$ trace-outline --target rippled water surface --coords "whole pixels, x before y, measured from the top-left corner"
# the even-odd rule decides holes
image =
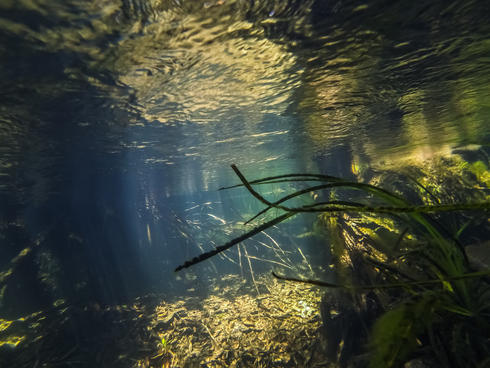
[[[68,277],[79,281],[81,290],[86,283],[108,298],[137,288],[140,277],[171,282],[169,270],[209,245],[210,237],[220,244],[235,232],[216,235],[207,233],[257,210],[242,194],[217,192],[217,188],[238,182],[229,166],[234,162],[251,178],[290,172],[321,172],[342,176],[350,175],[353,167],[365,166],[395,168],[405,163],[422,162],[436,154],[447,154],[459,147],[488,147],[490,136],[490,24],[487,19],[490,8],[487,1],[436,1],[415,3],[396,1],[262,1],[106,0],[102,1],[4,0],[0,5],[0,180],[1,214],[6,231],[19,232],[20,243],[28,244],[56,229],[51,241],[66,244],[57,248],[62,257],[83,246],[82,269]],[[4,248],[5,259],[12,259],[22,247]],[[122,279],[126,289],[116,290]],[[73,265],[81,260],[74,256]]]

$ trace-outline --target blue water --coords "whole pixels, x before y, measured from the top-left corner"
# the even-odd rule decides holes
[[[318,172],[351,178],[358,167],[398,169],[407,165],[420,165],[438,155],[450,155],[454,149],[471,146],[480,159],[488,153],[490,104],[488,3],[484,1],[410,3],[371,1],[361,4],[348,1],[247,1],[89,2],[42,0],[0,3],[0,222],[1,228],[0,267],[3,272],[15,267],[15,279],[8,279],[1,308],[7,316],[19,316],[51,305],[56,299],[118,303],[149,292],[179,294],[186,288],[172,270],[188,259],[225,242],[249,229],[241,224],[262,208],[244,189],[217,190],[239,182],[229,166],[234,163],[251,179],[293,172]],[[318,248],[325,240],[298,236],[309,231],[314,218],[303,216],[244,243],[252,254],[268,261],[254,261],[255,273],[268,272],[281,261],[269,247],[276,242],[289,252],[292,264],[301,260],[300,247],[315,267],[316,276],[327,276],[328,252],[318,257]],[[219,256],[188,271],[198,275],[200,292],[208,293],[209,280],[225,273],[240,273],[249,280],[251,271]],[[284,186],[274,185],[264,191],[273,199],[278,199]],[[19,265],[15,258],[26,248],[30,249]],[[238,262],[236,248],[228,256]],[[39,273],[51,275],[42,280]]]

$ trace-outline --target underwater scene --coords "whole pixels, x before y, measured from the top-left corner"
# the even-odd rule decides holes
[[[397,368],[490,368],[490,2],[481,0],[384,1],[379,0],[1,0],[0,5],[0,368],[217,368],[226,367]]]

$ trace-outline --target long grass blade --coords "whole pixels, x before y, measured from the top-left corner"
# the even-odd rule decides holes
[[[268,207],[252,218],[249,222],[267,211],[271,208],[277,208],[285,211],[298,212],[360,212],[383,213],[425,213],[470,210],[490,210],[490,202],[462,203],[431,205],[408,205],[404,199],[381,188],[369,184],[344,181],[315,186],[303,189],[288,195],[274,202],[269,201],[256,191],[254,189],[234,163],[231,166],[246,188],[253,196]],[[323,202],[297,207],[288,207],[280,204],[297,196],[317,190],[332,188],[337,188],[356,189],[375,194],[380,198],[385,199],[396,206],[369,206],[354,202]]]
[[[295,215],[295,213],[290,212],[282,215],[274,219],[256,227],[248,232],[230,241],[223,245],[219,246],[212,250],[201,254],[202,255],[197,256],[181,265],[178,266],[174,271],[176,272],[194,265],[214,256],[251,237],[261,232],[266,229],[279,223]]]
[[[419,286],[437,284],[443,284],[444,282],[460,280],[473,278],[477,278],[490,275],[490,270],[486,270],[484,271],[474,272],[446,278],[442,280],[441,279],[437,279],[414,281],[409,281],[389,283],[365,285],[352,285],[331,283],[319,280],[307,279],[303,279],[288,277],[272,272],[272,274],[275,278],[283,280],[303,283],[332,288],[339,288],[357,291],[366,290],[375,290],[394,288],[403,288],[415,286]]]
[[[343,181],[343,179],[336,177],[327,175],[317,174],[296,174],[287,174],[272,176],[254,180],[249,182],[251,184],[267,184],[283,182],[298,181]],[[244,186],[244,183],[225,187],[221,187],[217,190],[223,190],[235,188]]]

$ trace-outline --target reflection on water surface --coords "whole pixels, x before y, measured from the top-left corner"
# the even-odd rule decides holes
[[[375,1],[361,5],[346,1],[331,2],[231,1],[205,2],[142,1],[79,3],[48,1],[4,3],[3,32],[5,59],[3,90],[10,110],[7,138],[10,147],[37,128],[36,120],[43,122],[41,130],[46,133],[53,118],[68,121],[63,125],[67,140],[83,135],[85,149],[96,143],[95,152],[135,152],[133,159],[152,167],[173,166],[172,170],[193,170],[195,165],[217,180],[216,171],[234,161],[264,168],[296,166],[299,158],[326,154],[332,147],[343,146],[365,160],[378,162],[393,154],[398,157],[450,150],[453,146],[485,143],[488,133],[485,126],[489,84],[486,59],[488,25],[482,17],[486,6],[481,2],[447,3],[434,1],[431,5],[384,4]],[[18,136],[13,134],[20,129],[19,114],[34,126]],[[59,136],[48,134],[43,145],[58,144]],[[29,97],[30,105],[17,100],[20,95]],[[55,114],[50,106],[69,110]],[[12,116],[13,106],[21,110]],[[295,146],[295,152],[284,148]]]

